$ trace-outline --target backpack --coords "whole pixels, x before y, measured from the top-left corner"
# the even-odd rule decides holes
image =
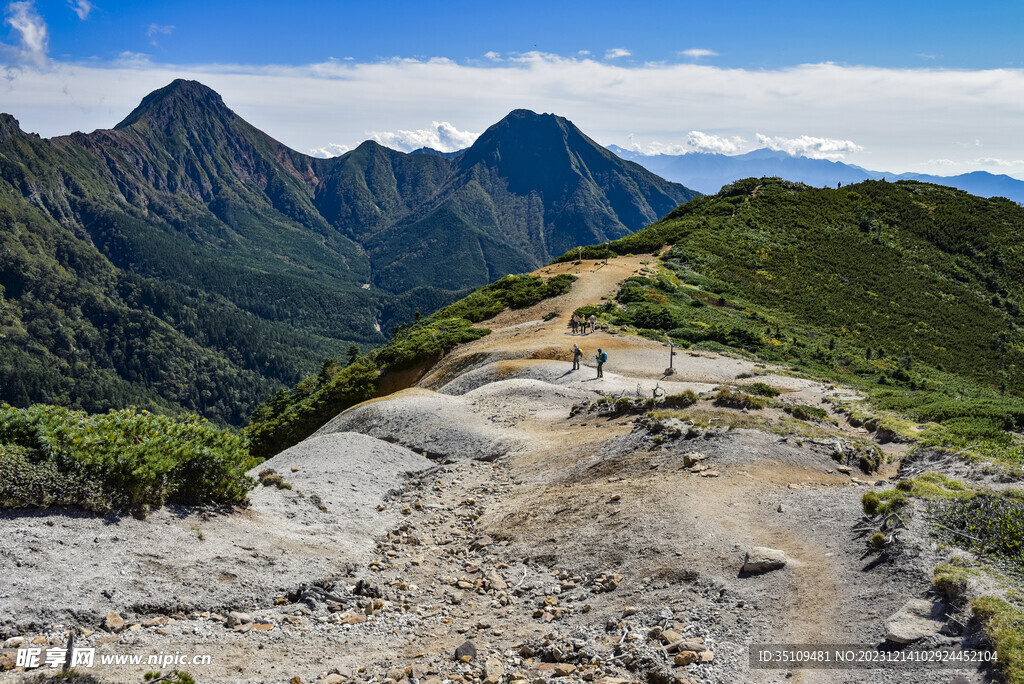
[[[598,360],[602,363],[606,362],[608,358],[608,356],[606,352],[602,352]]]

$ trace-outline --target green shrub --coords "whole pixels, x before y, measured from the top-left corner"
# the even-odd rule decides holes
[[[664,397],[661,403],[666,408],[674,408],[678,409],[685,408],[697,403],[699,399],[696,393],[691,390],[687,390],[680,394],[668,395]]]
[[[195,416],[172,418],[129,409],[92,416],[62,408],[38,405],[22,410],[9,407],[0,408],[0,452],[6,477],[0,478],[0,502],[5,507],[60,505],[78,505],[97,512],[113,509],[155,507],[168,503],[197,504],[205,503],[240,504],[254,482],[244,474],[255,462],[249,457],[244,439],[236,433],[213,426]]]
[[[744,387],[745,390],[752,394],[771,398],[779,396],[782,393],[777,389],[763,382],[756,382]]]
[[[815,420],[827,420],[828,414],[823,408],[806,405],[787,405],[782,408],[785,412],[800,420],[808,421]]]
[[[728,388],[723,388],[714,396],[713,401],[716,406],[738,409],[762,409],[767,405],[764,399],[752,396],[739,391]]]

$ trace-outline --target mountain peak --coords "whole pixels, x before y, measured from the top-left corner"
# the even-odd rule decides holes
[[[193,118],[189,115],[198,112],[209,112],[221,117],[229,117],[233,114],[216,91],[197,81],[181,79],[176,79],[166,86],[154,91],[145,97],[138,106],[122,121],[114,129],[120,129],[147,120],[161,124],[176,119],[180,120]]]

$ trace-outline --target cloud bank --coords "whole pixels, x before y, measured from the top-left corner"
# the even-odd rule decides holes
[[[1024,175],[1024,97],[1024,70],[892,69],[822,63],[772,70],[729,69],[697,63],[641,64],[529,52],[462,64],[443,58],[423,59],[395,58],[372,63],[336,61],[301,66],[191,65],[154,64],[145,59],[99,65],[46,62],[46,30],[33,22],[32,3],[14,3],[7,19],[22,38],[19,46],[5,46],[26,58],[0,84],[0,108],[17,116],[25,128],[47,136],[114,125],[149,92],[177,78],[194,78],[221,92],[226,103],[246,119],[297,150],[330,149],[330,144],[352,147],[369,137],[403,150],[424,145],[450,150],[467,145],[481,131],[517,107],[565,115],[599,143],[627,145],[631,132],[641,149],[656,143],[666,150],[732,152],[760,142],[791,153],[833,158],[890,171],[949,172],[949,165],[931,162],[946,159],[959,169],[997,168],[1012,175]]]
[[[434,121],[429,129],[401,130],[390,132],[370,132],[368,136],[382,145],[398,150],[407,152],[426,147],[445,152],[451,152],[468,147],[475,141],[479,134],[459,130],[453,125],[447,122],[440,122]]]

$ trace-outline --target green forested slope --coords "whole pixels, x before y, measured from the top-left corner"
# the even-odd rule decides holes
[[[114,129],[44,140],[21,131],[12,116],[0,114],[0,402],[62,404],[95,412],[131,404],[162,410],[184,409],[238,425],[273,389],[292,384],[354,343],[364,349],[385,343],[391,329],[508,273],[531,270],[553,255],[541,234],[525,227],[532,222],[557,235],[589,223],[592,210],[576,201],[568,207],[554,197],[545,213],[516,214],[509,207],[535,204],[541,190],[527,183],[492,193],[461,173],[455,161],[435,155],[406,155],[370,142],[336,159],[315,159],[290,150],[238,117],[215,92],[196,82],[177,81],[151,94]],[[632,185],[634,206],[649,205],[646,194],[685,199],[689,190],[629,168],[641,181]],[[502,144],[528,148],[540,142],[535,126],[519,125]],[[640,228],[658,215],[651,212],[617,217],[616,235]],[[577,177],[577,168],[560,166],[551,149],[541,146],[549,173]],[[607,203],[601,185],[591,183],[591,202]],[[496,164],[486,172],[501,186],[507,171]],[[517,120],[549,122],[556,118],[517,114]],[[604,165],[619,168],[623,163],[609,153]],[[584,139],[565,134],[562,147]],[[576,130],[561,119],[558,131]]]

